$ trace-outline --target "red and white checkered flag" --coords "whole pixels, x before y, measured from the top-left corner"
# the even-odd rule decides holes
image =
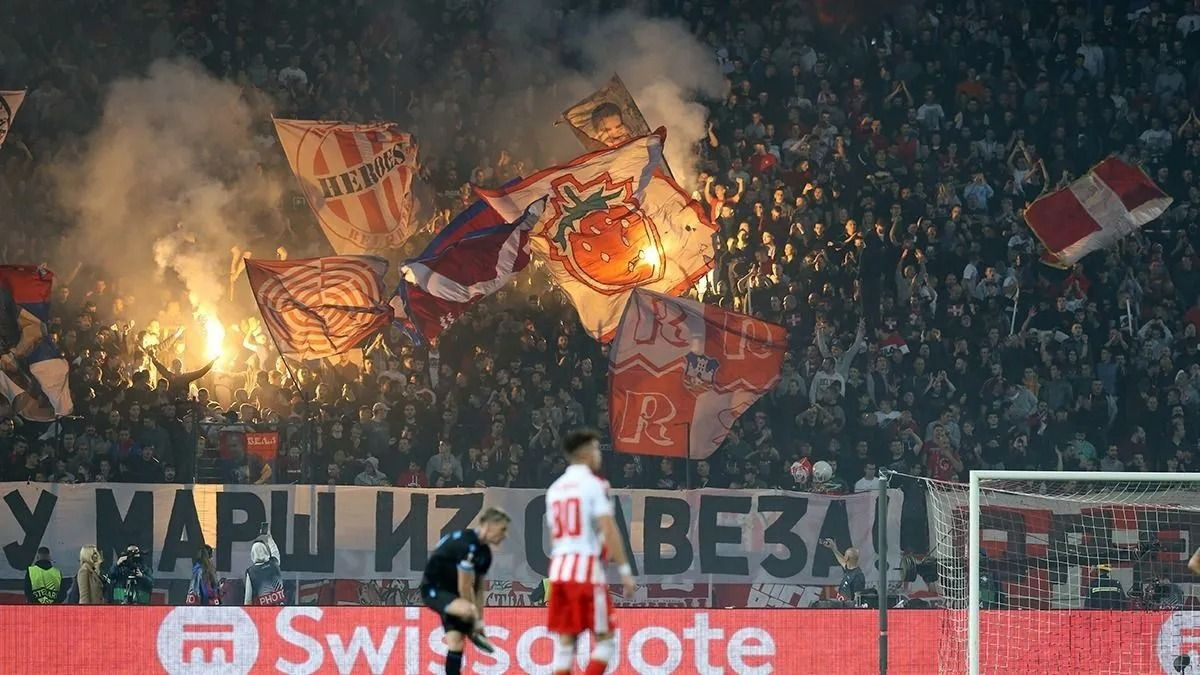
[[[1113,156],[1101,162],[1068,186],[1035,200],[1025,211],[1026,222],[1051,253],[1064,263],[1073,264],[1092,251],[1105,249],[1159,216],[1170,206],[1172,200],[1137,167],[1131,166]]]
[[[302,360],[325,358],[343,353],[357,346],[365,339],[392,320],[392,309],[382,301],[383,278],[388,264],[384,259],[368,256],[335,256],[329,257],[281,261],[245,260],[247,275],[266,327],[282,355]]]

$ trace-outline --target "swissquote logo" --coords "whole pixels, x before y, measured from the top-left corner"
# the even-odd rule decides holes
[[[156,649],[159,662],[168,675],[185,675],[202,672],[208,675],[245,675],[251,672],[258,658],[259,650],[259,634],[254,622],[243,609],[235,607],[216,607],[196,608],[178,607],[169,612],[160,624],[156,640]]]
[[[1163,624],[1157,638],[1157,656],[1163,673],[1174,673],[1181,672],[1175,667],[1176,659],[1182,656],[1187,657],[1193,665],[1200,663],[1200,613],[1192,611],[1178,611],[1173,613]],[[1191,669],[1185,669],[1185,673]]]

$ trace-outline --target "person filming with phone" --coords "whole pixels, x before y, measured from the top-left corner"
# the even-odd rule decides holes
[[[829,549],[835,557],[838,563],[843,569],[843,577],[838,587],[838,598],[846,608],[858,607],[859,594],[865,589],[866,583],[865,575],[859,566],[859,550],[854,547],[847,548],[844,553],[839,552],[833,539],[825,538],[820,541],[821,545]]]
[[[244,580],[245,591],[244,598],[244,605],[269,606],[282,606],[288,603],[280,566],[280,555],[279,550],[269,531],[269,524],[265,522],[260,527],[260,535],[251,546],[251,565],[247,568]]]

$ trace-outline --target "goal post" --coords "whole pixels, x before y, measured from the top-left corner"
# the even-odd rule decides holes
[[[1086,672],[1100,675],[1161,672],[1200,675],[1200,612],[1183,610],[1191,575],[1185,568],[1200,535],[1200,474],[1174,473],[1009,471],[972,471],[967,485],[919,478],[926,486],[931,552],[938,561],[938,583],[946,608],[939,663],[941,675],[989,675],[1020,667],[1028,675],[1045,672]]]

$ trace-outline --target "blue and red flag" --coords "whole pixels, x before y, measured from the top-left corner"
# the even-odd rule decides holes
[[[48,334],[44,334],[34,349],[24,360],[31,374],[37,381],[57,416],[61,417],[71,414],[73,406],[69,385],[69,365]],[[49,324],[49,318],[54,276],[52,272],[44,267],[29,265],[0,265],[0,283],[9,290],[17,306],[28,312],[44,324]],[[17,386],[9,382],[6,388]]]
[[[423,344],[439,335],[472,305],[508,284],[514,276],[526,268],[530,260],[529,232],[541,217],[545,203],[543,199],[531,205],[513,222],[508,222],[482,199],[464,210],[436,236],[419,256],[402,264],[400,270],[402,279],[391,302],[394,314],[394,324],[408,335],[415,344]]]

